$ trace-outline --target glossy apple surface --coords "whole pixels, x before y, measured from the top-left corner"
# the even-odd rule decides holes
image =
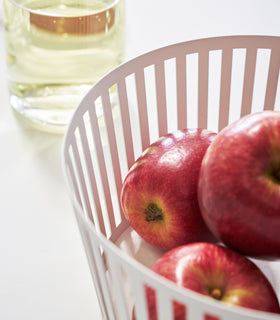
[[[199,181],[198,196],[202,215],[208,227],[222,242],[246,255],[267,259],[280,259],[280,253],[280,120],[280,112],[272,111],[266,111],[246,116],[222,130],[208,149],[202,163]]]
[[[152,265],[151,270],[175,283],[179,286],[186,288],[228,304],[257,310],[275,313],[280,313],[279,302],[274,290],[271,284],[263,273],[254,263],[244,256],[228,248],[214,244],[208,243],[193,243],[175,248],[165,253]],[[147,286],[146,289],[146,296],[148,308],[149,320],[157,320],[156,299],[155,292],[152,288]],[[173,311],[175,320],[181,320],[186,319],[187,310],[183,305],[175,302]]]
[[[161,138],[146,149],[131,168],[128,173],[123,184],[121,195],[121,202],[124,213],[131,226],[141,237],[149,243],[159,248],[166,250],[187,243],[197,241],[209,241],[213,239],[212,235],[206,227],[204,222],[201,216],[197,198],[197,191],[198,177],[202,159],[208,147],[217,134],[206,130],[198,129],[186,129],[177,131]]]

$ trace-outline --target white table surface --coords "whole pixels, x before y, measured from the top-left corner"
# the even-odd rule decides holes
[[[0,204],[0,320],[88,320],[99,320],[101,317],[80,237],[66,188],[61,167],[61,149],[63,136],[44,133],[26,127],[16,120],[9,106],[6,78],[3,27],[3,21],[1,19],[0,35]],[[199,0],[192,1],[186,0],[127,0],[127,59],[155,48],[182,41],[213,36],[250,34],[265,35],[280,35],[280,0],[239,0],[231,1],[219,0],[205,1]]]

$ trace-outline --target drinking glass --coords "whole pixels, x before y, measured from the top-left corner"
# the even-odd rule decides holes
[[[124,58],[125,36],[125,13],[124,0],[4,0],[4,20],[7,60],[8,82],[11,106],[18,116],[34,126],[53,132],[64,132],[75,108],[94,83],[105,74],[122,62]]]

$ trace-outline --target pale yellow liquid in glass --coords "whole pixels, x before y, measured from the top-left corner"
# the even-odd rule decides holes
[[[103,0],[74,0],[70,1],[52,0],[28,0],[22,1],[4,0],[4,8],[7,61],[8,65],[9,88],[11,97],[11,106],[21,115],[36,124],[46,126],[52,131],[63,131],[69,120],[75,108],[92,85],[104,75],[123,61],[124,55],[124,0],[113,0],[109,1]]]

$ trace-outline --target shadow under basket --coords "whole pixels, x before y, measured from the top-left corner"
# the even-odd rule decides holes
[[[218,132],[230,123],[247,114],[269,109],[280,110],[280,85],[279,77],[280,55],[280,37],[262,36],[231,36],[195,40],[167,46],[142,55],[123,64],[102,78],[87,94],[76,110],[66,132],[63,149],[63,168],[84,246],[103,318],[111,320],[130,320],[134,309],[138,320],[148,319],[148,314],[145,296],[145,284],[152,286],[156,290],[157,299],[158,319],[164,320],[173,319],[173,306],[175,300],[185,306],[187,320],[231,320],[260,319],[265,320],[280,319],[277,315],[231,306],[179,287],[167,280],[151,272],[148,267],[164,252],[144,242],[131,228],[125,218],[120,205],[120,195],[122,184],[128,170],[146,147],[161,136],[178,129],[189,128],[206,128]],[[259,266],[271,281],[280,298],[280,261],[272,262],[258,261]]]

